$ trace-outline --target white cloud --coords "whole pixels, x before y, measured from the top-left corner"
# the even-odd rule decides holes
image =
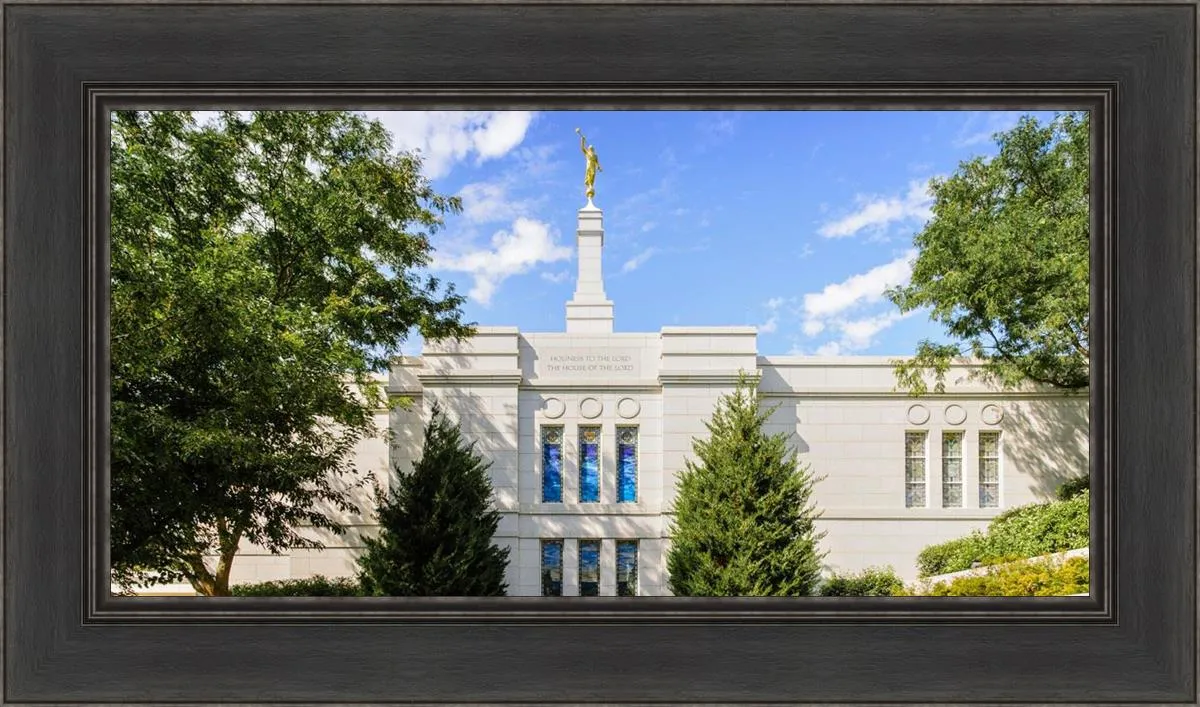
[[[558,149],[558,145],[547,144],[532,146],[523,146],[512,152],[516,162],[515,171],[524,182],[532,178],[545,178],[555,173],[564,163],[552,158]]]
[[[835,327],[843,334],[839,344],[843,349],[852,350],[860,350],[869,347],[877,334],[901,320],[907,316],[911,316],[912,312],[902,314],[896,311],[852,320],[843,320],[835,322]]]
[[[552,283],[561,283],[566,281],[569,277],[570,273],[566,271],[556,273],[544,272],[541,275],[542,279]]]
[[[776,332],[778,328],[778,315],[771,315],[766,322],[757,326],[758,333],[763,334],[768,334]]]
[[[652,230],[656,227],[656,223],[652,221],[648,221],[642,225],[641,230],[643,233],[648,232]]]
[[[885,289],[906,284],[911,276],[911,262],[916,255],[916,250],[910,250],[893,261],[876,267],[864,273],[851,276],[842,282],[826,286],[821,292],[806,294],[803,298],[803,306],[806,317],[810,319],[821,319],[831,317],[859,305],[877,302],[883,299]]]
[[[872,346],[878,334],[900,321],[914,315],[915,311],[902,314],[898,312],[886,312],[854,319],[839,318],[830,321],[828,330],[834,337],[822,344],[812,351],[812,355],[825,356],[852,355]],[[809,323],[805,323],[805,333],[812,337],[826,329],[824,324],[817,323],[818,329],[815,333],[809,333]],[[804,348],[798,345],[791,350],[793,354],[804,355]]]
[[[424,160],[423,168],[426,176],[435,179],[447,175],[455,164],[473,157],[479,162],[504,156],[518,147],[524,139],[535,114],[529,111],[366,111],[368,116],[379,120],[392,135],[395,148],[406,150],[420,150]]]
[[[625,262],[622,267],[621,272],[626,273],[634,271],[643,265],[658,252],[658,248],[650,247]]]
[[[521,216],[514,221],[510,230],[496,232],[491,240],[491,247],[469,251],[460,255],[435,257],[434,267],[438,269],[470,273],[474,281],[469,297],[486,307],[501,283],[509,277],[527,272],[540,263],[550,263],[569,259],[572,255],[572,250],[557,243],[553,231],[546,223]]]
[[[463,203],[463,216],[472,223],[490,223],[513,220],[521,216],[528,216],[534,206],[531,201],[510,198],[506,184],[493,182],[482,182],[465,185],[458,194]]]
[[[883,309],[879,306],[886,302],[884,294],[887,289],[906,284],[911,276],[911,262],[916,254],[916,250],[910,250],[894,260],[825,287],[819,292],[806,294],[801,298],[802,332],[809,339],[826,333],[830,338],[815,351],[815,355],[843,355],[869,348],[880,333],[897,322],[916,312],[901,314],[888,303]]]
[[[928,189],[928,180],[917,180],[910,183],[907,193],[903,195],[883,198],[858,196],[856,200],[860,204],[857,210],[839,219],[827,223],[820,227],[819,234],[826,238],[839,238],[852,236],[864,230],[881,231],[892,223],[899,221],[926,221],[930,217],[933,199]]]
[[[803,324],[803,331],[806,336],[813,337],[819,335],[825,328],[825,324],[819,320],[812,319],[810,320],[806,320]]]

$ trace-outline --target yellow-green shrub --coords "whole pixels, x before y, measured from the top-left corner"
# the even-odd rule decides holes
[[[949,581],[937,582],[933,586],[910,589],[911,594],[934,596],[1060,596],[1087,593],[1089,589],[1089,560],[1084,557],[1074,557],[1063,560],[1048,559],[1018,562],[990,567],[983,574],[963,576]]]

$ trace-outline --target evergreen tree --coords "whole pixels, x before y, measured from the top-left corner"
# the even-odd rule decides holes
[[[671,591],[678,596],[811,596],[819,582],[821,562],[825,554],[817,546],[824,533],[815,532],[814,522],[819,515],[810,499],[815,480],[807,466],[798,463],[787,433],[768,435],[763,428],[773,409],[762,410],[755,380],[743,374],[734,393],[721,397],[708,427],[710,438],[692,442],[697,462],[688,461],[678,480],[671,545],[667,561]]]
[[[410,474],[401,474],[392,489],[378,499],[377,516],[382,527],[378,537],[365,539],[366,549],[358,561],[360,567],[359,578],[365,594],[377,596],[504,596],[507,588],[504,578],[510,550],[492,544],[501,516],[492,505],[493,490],[487,469],[491,465],[475,452],[474,444],[465,441],[458,427],[435,405],[424,433],[423,453]]]

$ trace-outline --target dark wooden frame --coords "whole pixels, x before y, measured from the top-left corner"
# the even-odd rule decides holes
[[[1196,703],[1196,294],[1196,3],[1068,4],[525,3],[315,4],[4,3],[3,404],[3,661],[5,703],[160,702],[849,702]],[[113,599],[106,581],[106,119],[112,107],[347,107],[951,107],[1088,108],[1094,116],[1092,476],[1093,480],[1093,596],[1087,598],[766,600],[742,599],[255,600]]]

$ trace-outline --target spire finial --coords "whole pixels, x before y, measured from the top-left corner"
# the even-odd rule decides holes
[[[588,199],[588,208],[592,209],[596,208],[592,202],[595,192],[594,185],[597,171],[603,171],[598,159],[594,145],[588,145],[585,137],[582,133],[580,128],[576,128],[575,132],[580,136],[580,146],[586,160],[585,177],[585,193]]]

